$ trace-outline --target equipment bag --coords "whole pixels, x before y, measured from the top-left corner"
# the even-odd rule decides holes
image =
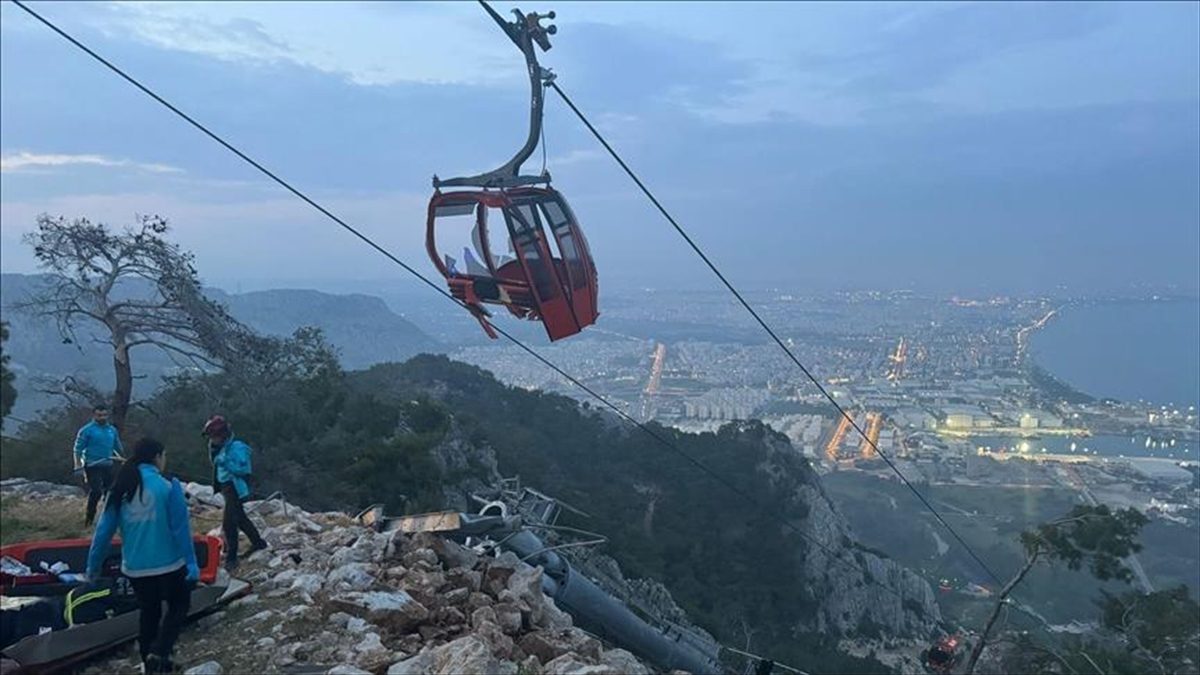
[[[112,578],[103,578],[91,583],[80,585],[70,591],[67,595],[63,616],[68,626],[88,623],[108,618],[137,609],[138,605],[129,578],[122,576]]]
[[[26,637],[34,636],[46,631],[58,630],[66,627],[63,615],[63,597],[18,597],[0,596],[0,649],[4,649]]]

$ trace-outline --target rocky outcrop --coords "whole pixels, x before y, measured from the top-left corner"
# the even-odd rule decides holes
[[[805,517],[791,519],[801,530],[809,543],[800,573],[807,579],[814,598],[814,611],[795,628],[801,631],[833,632],[864,637],[924,637],[939,624],[941,616],[933,590],[927,582],[909,569],[858,544],[847,521],[824,491],[815,473],[784,436],[772,433],[764,436],[768,457],[758,468],[776,484],[786,485],[790,492],[790,510]]]
[[[509,552],[498,557],[480,556],[452,542],[427,534],[378,533],[357,525],[349,516],[338,512],[309,513],[279,500],[246,504],[272,547],[245,560],[237,575],[252,583],[254,593],[186,629],[177,648],[177,661],[198,673],[303,671],[334,673],[491,673],[499,675],[566,673],[614,674],[651,672],[626,650],[608,649],[583,631],[540,590],[542,569],[528,566]],[[101,658],[84,669],[85,673],[133,672],[137,661],[131,652]],[[204,499],[192,500],[193,522],[219,523],[217,508]],[[6,495],[19,488],[23,496],[64,492],[47,484],[18,488],[16,483],[5,482]]]
[[[469,497],[472,493],[480,493],[501,482],[495,454],[488,445],[471,441],[455,419],[451,418],[450,427],[439,443],[431,449],[431,456],[438,467],[441,475],[448,478],[442,486],[444,508],[469,512],[475,508]]]
[[[33,481],[23,478],[10,478],[0,481],[0,494],[37,501],[53,499],[66,499],[83,497],[86,493],[79,487],[39,481]]]
[[[810,629],[845,633],[883,633],[889,635],[913,636],[926,634],[940,622],[941,616],[933,591],[927,582],[905,567],[859,546],[847,536],[848,525],[824,494],[810,487],[800,489],[800,495],[810,506],[809,517],[802,523],[806,533],[824,547],[813,546],[804,560],[804,575],[820,581],[813,589],[819,603]]]

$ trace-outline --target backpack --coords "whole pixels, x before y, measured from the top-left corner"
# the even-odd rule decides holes
[[[68,626],[83,624],[105,619],[137,609],[138,605],[132,586],[128,578],[123,575],[113,578],[105,577],[94,582],[77,586],[67,593],[63,616]]]

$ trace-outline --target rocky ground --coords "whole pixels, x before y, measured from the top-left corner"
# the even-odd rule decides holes
[[[433,535],[380,534],[359,526],[343,512],[308,513],[280,500],[248,503],[272,548],[244,561],[236,576],[253,584],[252,593],[215,613],[191,623],[180,636],[175,659],[187,673],[387,673],[391,675],[426,673],[460,673],[605,675],[650,673],[630,652],[607,647],[572,624],[572,619],[541,592],[541,569],[528,566],[511,554],[486,558]],[[82,494],[79,489],[13,479],[0,485],[7,513],[34,506],[47,513],[83,513]],[[137,672],[136,648],[132,643],[94,659],[80,670],[86,674]],[[197,532],[219,529],[219,499],[193,484],[192,513]]]

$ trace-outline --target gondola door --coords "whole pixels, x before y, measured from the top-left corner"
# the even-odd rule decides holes
[[[504,211],[513,246],[530,286],[539,313],[551,342],[580,332],[581,328],[571,308],[568,289],[564,285],[555,266],[539,216],[531,204],[526,203],[507,206]]]
[[[593,324],[598,316],[597,301],[597,281],[595,269],[587,244],[570,208],[557,191],[544,191],[538,202],[557,244],[564,263],[563,267],[566,273],[563,283],[569,285],[571,307],[577,322],[582,327]]]

